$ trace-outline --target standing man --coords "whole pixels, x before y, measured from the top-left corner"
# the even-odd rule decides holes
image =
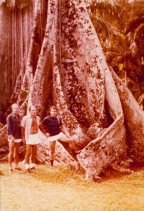
[[[62,122],[61,118],[57,116],[57,111],[55,106],[52,106],[50,109],[50,116],[45,117],[39,127],[42,132],[44,133],[47,138],[48,141],[50,141],[50,164],[52,168],[53,166],[54,158],[56,141],[60,140],[61,141],[69,143],[70,148],[74,151],[74,142],[72,138],[66,129],[63,123]]]
[[[36,170],[35,166],[37,150],[37,144],[41,143],[40,142],[39,136],[38,134],[38,130],[40,122],[40,119],[37,115],[37,111],[35,107],[33,105],[30,109],[30,115],[24,116],[21,123],[22,139],[25,143],[26,140],[26,148],[25,161],[26,173],[30,173],[30,170]]]
[[[9,173],[12,173],[13,171],[12,164],[14,155],[15,153],[15,169],[17,170],[21,170],[19,166],[18,167],[19,159],[19,149],[21,141],[22,141],[21,136],[21,126],[20,122],[21,120],[19,114],[19,108],[18,104],[14,103],[16,104],[12,104],[11,109],[12,107],[12,112],[7,118],[7,128],[8,134],[9,152],[8,157],[9,169]]]

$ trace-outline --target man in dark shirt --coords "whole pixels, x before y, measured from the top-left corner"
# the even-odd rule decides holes
[[[19,166],[18,167],[19,159],[19,152],[20,142],[22,141],[21,136],[21,126],[20,122],[21,120],[19,114],[19,106],[15,103],[16,104],[12,104],[11,109],[12,107],[12,112],[7,118],[7,128],[8,134],[9,152],[8,157],[9,167],[9,171],[10,173],[13,172],[12,164],[14,153],[15,155],[15,169],[17,170],[21,170]]]
[[[69,143],[70,148],[73,149],[74,149],[74,142],[72,138],[66,129],[63,123],[62,122],[61,118],[57,116],[57,111],[55,106],[52,106],[50,109],[50,116],[45,117],[39,127],[42,132],[44,133],[47,138],[47,139],[50,143],[50,163],[52,168],[53,166],[54,157],[55,149],[55,145],[57,140],[58,140]]]

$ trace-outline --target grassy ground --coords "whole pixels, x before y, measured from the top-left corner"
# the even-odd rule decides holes
[[[50,169],[47,165],[39,165],[36,172],[29,174],[24,174],[24,171],[18,172],[15,171],[13,174],[9,175],[7,171],[8,167],[8,164],[1,164],[1,211],[110,211],[128,211],[139,211],[144,210],[144,168],[136,168],[134,174],[127,175],[114,172],[107,174],[100,183],[97,183],[84,180],[84,175],[81,173],[77,173],[65,167],[55,167],[54,169]]]

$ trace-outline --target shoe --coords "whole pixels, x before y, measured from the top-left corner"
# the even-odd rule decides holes
[[[32,168],[29,169],[31,170],[35,170],[36,172],[36,167],[32,167]]]
[[[13,173],[13,169],[11,167],[8,171],[10,174]]]
[[[77,151],[75,151],[76,155],[80,154],[81,152],[81,150]]]
[[[26,169],[25,172],[27,174],[31,173],[30,169]]]
[[[53,169],[55,167],[52,165],[50,165],[50,169]]]
[[[71,150],[73,155],[76,156],[79,154],[80,154],[81,150],[77,151],[76,151],[73,149]]]
[[[50,169],[53,169],[54,164],[54,160],[50,160]]]
[[[19,167],[15,167],[15,170],[21,171],[21,168]]]

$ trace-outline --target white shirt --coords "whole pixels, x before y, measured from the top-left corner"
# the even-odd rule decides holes
[[[32,117],[30,116],[25,116],[22,118],[21,125],[21,126],[25,128],[25,140],[28,141],[31,129],[32,119]],[[38,125],[40,124],[40,117],[36,116],[36,120]]]

